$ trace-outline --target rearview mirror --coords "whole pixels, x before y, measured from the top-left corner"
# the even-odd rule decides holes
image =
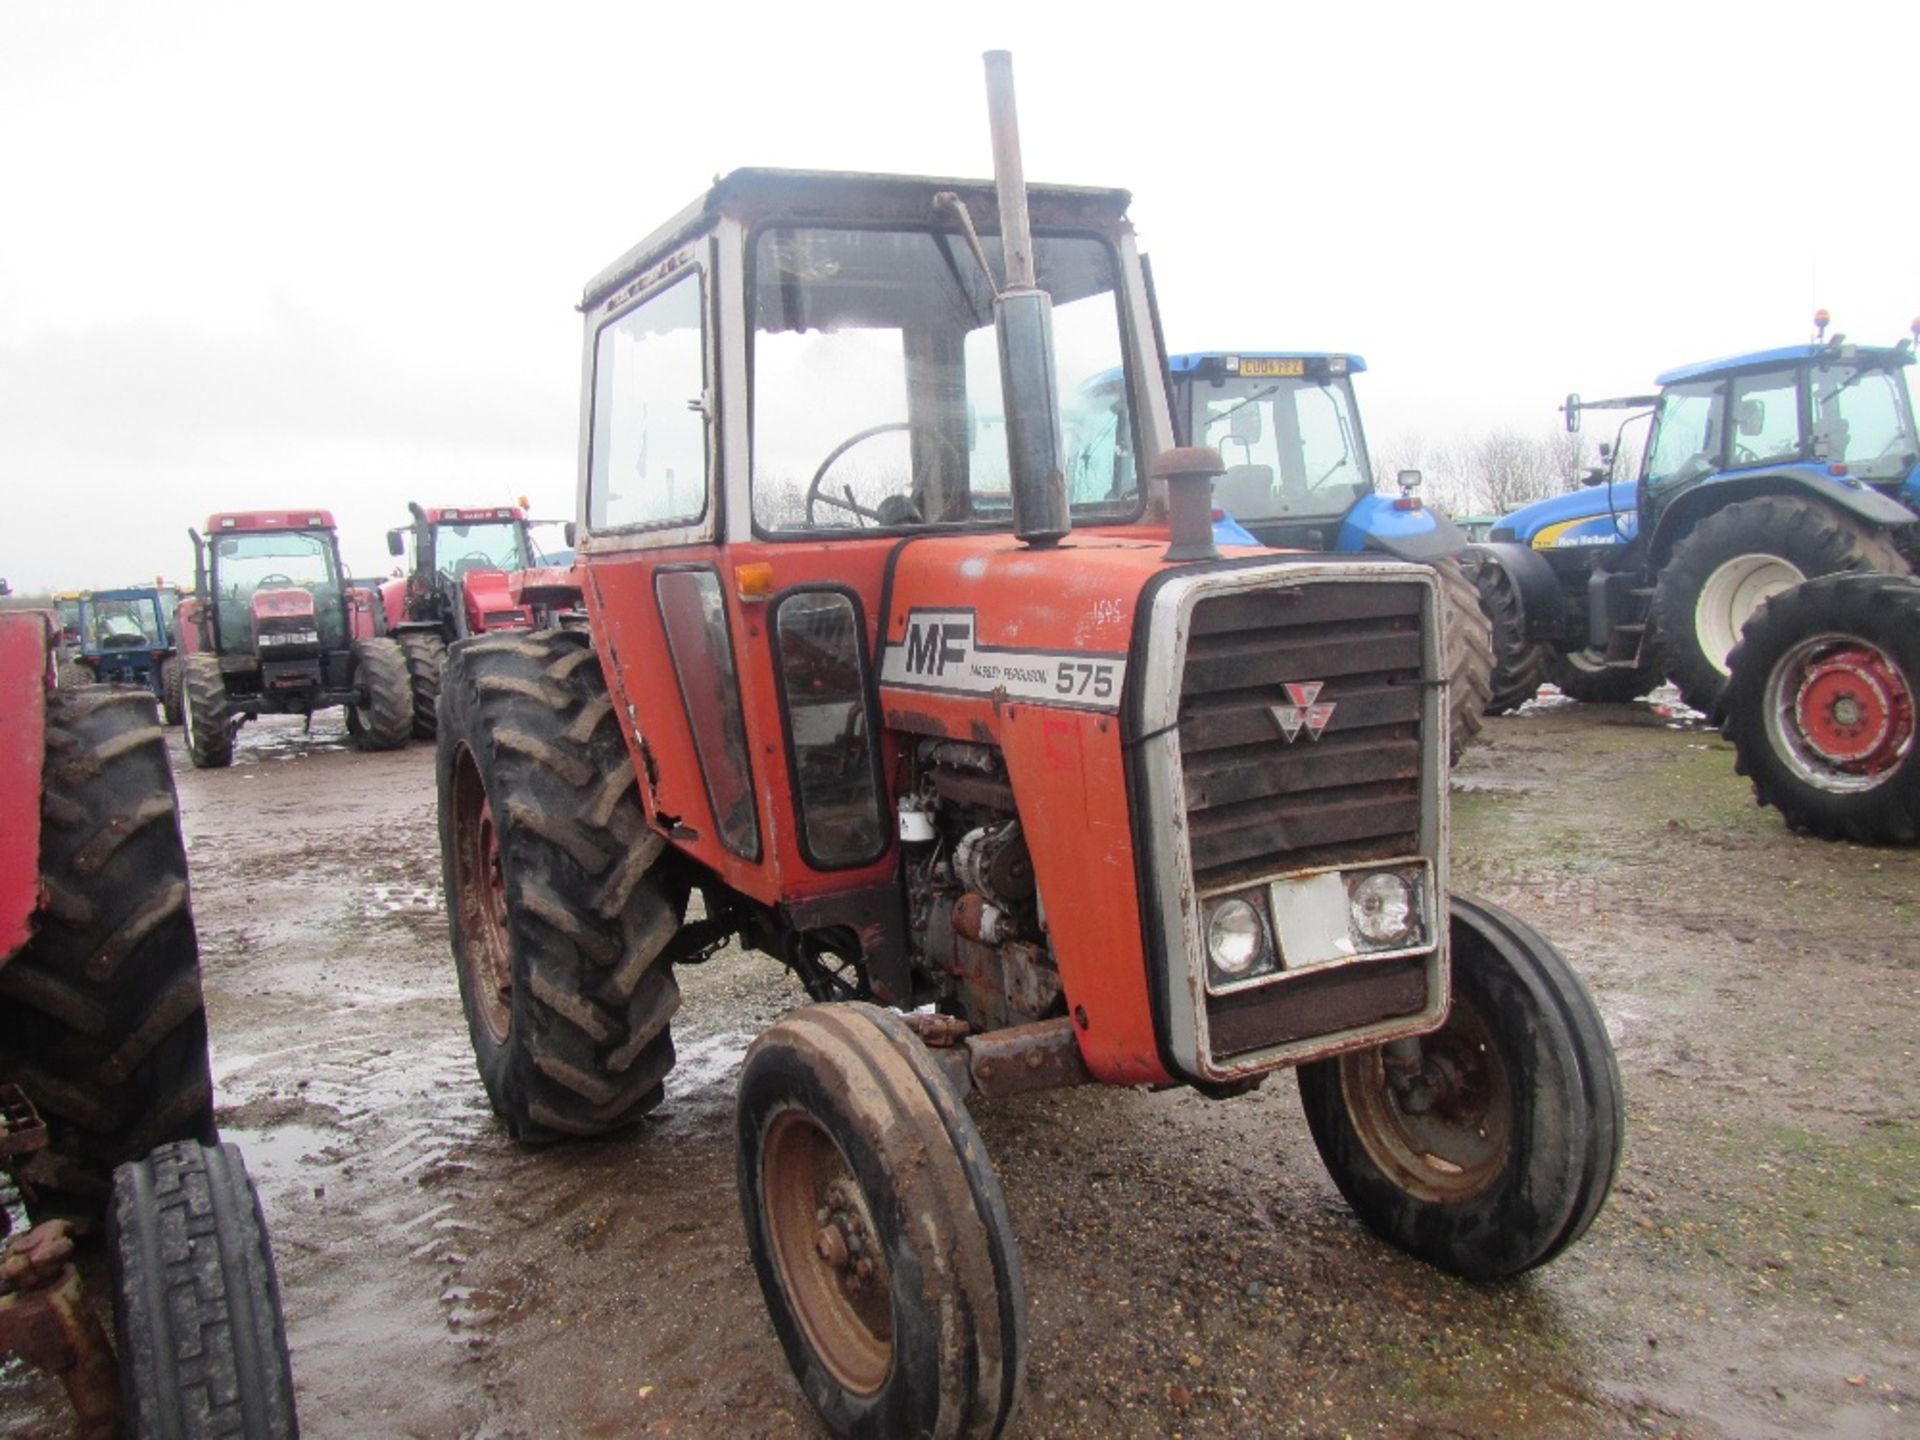
[[[1580,422],[1581,401],[1577,392],[1568,392],[1563,408],[1567,433],[1578,433],[1581,427]]]
[[[387,531],[387,540],[389,551],[392,556],[398,557],[404,555],[404,543],[402,530],[396,528]]]
[[[569,549],[576,548],[577,523],[573,521],[566,521],[563,526],[563,534],[566,545]]]

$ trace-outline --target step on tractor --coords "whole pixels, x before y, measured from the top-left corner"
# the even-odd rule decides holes
[[[411,739],[415,705],[405,655],[396,639],[381,634],[380,597],[371,587],[344,579],[333,519],[325,510],[226,512],[209,517],[205,536],[189,529],[195,555],[195,594],[179,608],[182,714],[189,754],[196,769],[231,765],[237,731],[245,721],[266,714],[311,714],[332,706],[346,707],[348,732],[361,750],[397,750]]]
[[[1363,357],[1347,354],[1242,351],[1175,354],[1169,363],[1176,440],[1217,449],[1228,467],[1215,486],[1215,506],[1262,545],[1334,553],[1379,553],[1431,565],[1440,579],[1450,714],[1451,757],[1456,759],[1479,733],[1491,694],[1493,663],[1490,632],[1474,580],[1462,566],[1469,540],[1447,515],[1427,507],[1418,495],[1420,472],[1403,471],[1396,477],[1398,496],[1377,492],[1351,378],[1367,369]]]
[[[76,1433],[91,1440],[212,1440],[215,1436],[294,1437],[293,1395],[273,1262],[256,1195],[237,1148],[217,1139],[198,954],[172,773],[153,697],[130,688],[56,686],[54,618],[44,610],[0,613],[0,1171],[15,1193],[0,1211],[0,1236],[22,1209],[32,1227],[8,1239],[0,1267],[0,1356],[21,1358],[59,1378],[76,1413]],[[89,1249],[105,1249],[115,1341],[110,1345],[84,1284],[80,1262]]]
[[[1777,808],[1791,828],[1826,838],[1885,844],[1920,844],[1920,579],[1899,575],[1841,574],[1804,582],[1771,598],[1756,612],[1729,658],[1731,674],[1722,706],[1722,733],[1735,745],[1737,770],[1751,779],[1757,802]]]
[[[1601,447],[1604,464],[1588,472],[1584,489],[1531,504],[1504,517],[1475,551],[1483,602],[1495,635],[1494,712],[1516,709],[1547,679],[1578,701],[1632,700],[1669,679],[1693,709],[1713,714],[1728,675],[1728,657],[1748,620],[1765,600],[1807,579],[1839,572],[1907,573],[1920,555],[1920,447],[1905,372],[1915,354],[1912,336],[1885,348],[1826,337],[1824,310],[1812,342],[1682,367],[1657,377],[1658,393],[1586,402],[1570,394],[1563,409],[1571,432],[1587,410],[1627,410],[1619,430],[1651,420],[1637,479],[1616,475],[1619,439]]]
[[[460,638],[489,632],[549,628],[557,614],[578,611],[581,600],[565,565],[558,565],[533,539],[536,524],[559,524],[569,551],[574,542],[574,522],[529,522],[524,506],[433,508],[410,502],[413,524],[387,532],[390,554],[410,558],[406,573],[380,585],[386,631],[403,649],[413,690],[413,733],[417,738],[433,738],[447,647]]]
[[[179,677],[174,634],[175,614],[180,599],[177,587],[157,585],[86,592],[79,601],[78,632],[72,657],[64,662],[63,683],[128,685],[145,689],[161,700],[166,723],[178,724],[180,700]]]
[[[1447,703],[1435,572],[1391,557],[1216,546],[1211,515],[1217,452],[1177,446],[1147,284],[1122,191],[1022,182],[1008,57],[987,56],[996,181],[739,169],[587,285],[578,569],[591,622],[585,629],[475,636],[452,646],[439,717],[436,781],[452,950],[479,1071],[493,1108],[512,1135],[539,1141],[617,1131],[658,1107],[673,1060],[678,970],[737,940],[792,969],[811,998],[752,1042],[739,1079],[735,1123],[739,1204],[773,1328],[805,1395],[837,1436],[999,1435],[1023,1388],[1027,1291],[1004,1196],[967,1105],[1066,1085],[1185,1086],[1229,1098],[1293,1067],[1319,1153],[1359,1217],[1394,1244],[1461,1276],[1507,1276],[1550,1259],[1585,1232],[1611,1187],[1623,1133],[1618,1070],[1594,1001],[1558,951],[1517,918],[1447,892]],[[1117,368],[1127,384],[1091,405],[1086,382]]]

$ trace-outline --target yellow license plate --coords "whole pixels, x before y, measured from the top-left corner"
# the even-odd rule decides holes
[[[1240,363],[1240,376],[1252,378],[1277,377],[1302,377],[1305,373],[1305,361],[1297,358],[1243,358]]]

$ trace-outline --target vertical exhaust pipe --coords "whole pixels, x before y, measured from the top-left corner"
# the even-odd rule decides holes
[[[1018,133],[1010,52],[996,50],[984,53],[995,176],[1006,283],[993,301],[1006,423],[1015,536],[1025,544],[1040,547],[1055,545],[1071,531],[1049,295],[1038,287]]]

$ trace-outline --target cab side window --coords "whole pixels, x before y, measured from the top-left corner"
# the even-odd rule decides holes
[[[1794,370],[1784,370],[1736,377],[1732,384],[1732,466],[1739,467],[1798,457],[1801,447],[1798,389]]]
[[[589,526],[594,531],[693,523],[705,516],[708,492],[709,442],[705,408],[706,343],[701,273],[696,268],[607,323],[596,336],[589,466]]]

